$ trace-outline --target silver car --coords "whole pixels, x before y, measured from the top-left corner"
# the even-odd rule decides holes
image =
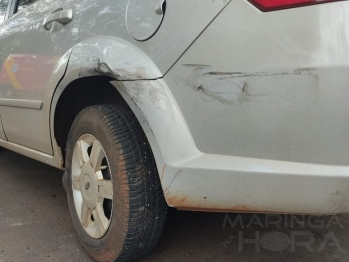
[[[63,182],[67,195],[72,219],[78,235],[87,252],[97,261],[128,261],[146,254],[155,247],[163,230],[168,206],[182,210],[308,214],[333,214],[349,212],[349,2],[328,0],[109,0],[0,0],[0,146],[64,170]]]

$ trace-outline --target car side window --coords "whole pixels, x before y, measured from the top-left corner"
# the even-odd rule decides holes
[[[9,0],[0,0],[0,25],[5,19],[5,17],[6,13]]]
[[[18,12],[24,9],[35,2],[39,0],[19,0],[18,7]]]

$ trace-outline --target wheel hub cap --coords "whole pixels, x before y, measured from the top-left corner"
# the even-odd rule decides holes
[[[72,167],[72,182],[74,202],[77,214],[84,229],[90,236],[97,239],[103,237],[109,228],[112,214],[113,188],[110,169],[108,163],[105,153],[99,141],[94,136],[86,134],[82,136],[77,142],[73,152]]]
[[[81,169],[82,173],[80,179],[80,188],[82,188],[81,192],[82,196],[83,202],[87,208],[93,209],[97,207],[98,201],[98,178],[93,168],[90,163],[87,163],[83,165]]]

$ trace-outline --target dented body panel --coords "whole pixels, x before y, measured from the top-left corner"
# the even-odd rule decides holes
[[[349,4],[345,2],[267,13],[261,13],[242,0],[231,3],[200,37],[164,78],[167,83],[184,117],[198,149],[205,153],[305,163],[349,166],[349,119],[348,56],[349,52],[347,15]],[[319,22],[319,16],[327,22]],[[209,52],[215,55],[201,55]],[[339,16],[344,19],[332,19]],[[227,31],[237,37],[232,37]],[[292,17],[299,17],[295,21]]]
[[[349,168],[349,140],[347,134],[349,129],[348,76],[348,57],[342,54],[349,54],[345,36],[348,32],[339,20],[326,19],[326,26],[318,28],[318,20],[303,24],[309,14],[330,17],[335,13],[343,18],[348,10],[348,3],[309,7],[299,10],[295,9],[274,13],[262,14],[247,3],[237,1],[229,4],[162,80],[169,99],[151,98],[151,92],[166,97],[147,83],[128,83],[124,89],[131,101],[144,114],[162,158],[158,168],[168,205],[186,210],[253,212],[312,214],[328,214],[348,212]],[[177,107],[180,118],[172,119],[167,114]],[[319,41],[312,44],[304,40],[304,35],[312,35]],[[299,22],[291,20],[297,13],[302,15]],[[330,51],[332,47],[338,47],[339,53],[334,54]],[[240,15],[241,9],[249,15]],[[276,23],[284,17],[285,23]],[[228,31],[240,38],[231,37]],[[167,105],[171,100],[172,106]]]
[[[148,56],[140,49],[126,41],[119,38],[107,37],[99,37],[90,39],[81,42],[72,49],[72,53],[67,70],[67,75],[73,74],[75,79],[97,75],[107,75],[119,80],[156,79],[162,77],[162,75],[158,68]],[[116,56],[119,59],[115,59]]]
[[[143,127],[154,152],[156,158],[161,181],[165,196],[169,205],[183,210],[238,212],[289,213],[300,214],[335,214],[349,211],[349,167],[282,161],[203,153],[198,150],[178,106],[171,93],[170,89],[162,79],[157,81],[113,82],[113,84],[123,96],[135,113]]]
[[[187,210],[283,213],[312,214],[328,214],[348,212],[349,191],[349,105],[348,72],[349,68],[348,19],[349,4],[344,2],[262,14],[244,1],[234,1],[228,5],[164,78],[167,85],[186,123],[200,156],[194,156],[176,166],[167,165],[163,181],[167,200],[171,206]],[[325,22],[319,21],[320,16]]]

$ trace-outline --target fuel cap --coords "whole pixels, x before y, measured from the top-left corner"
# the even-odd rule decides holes
[[[165,14],[166,6],[166,0],[129,0],[126,16],[126,21],[129,34],[135,39],[139,41],[145,41],[151,38],[157,31],[160,27],[162,23]]]

